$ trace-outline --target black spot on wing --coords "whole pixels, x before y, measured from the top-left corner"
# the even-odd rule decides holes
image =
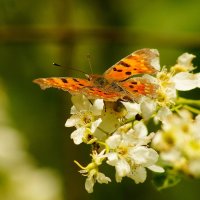
[[[117,72],[122,72],[123,70],[122,69],[118,69]]]
[[[64,83],[68,83],[68,82],[65,78],[61,78],[61,81]]]
[[[126,75],[130,75],[133,74],[129,71],[125,72]]]
[[[72,79],[76,82],[80,82],[75,78]]]
[[[120,72],[124,71],[122,69],[118,69],[115,67],[114,66],[113,71]]]
[[[130,67],[130,64],[127,63],[123,61],[121,61],[120,60],[119,65],[121,65],[125,67]]]
[[[136,81],[132,81],[131,84],[136,85],[137,85],[137,82]]]

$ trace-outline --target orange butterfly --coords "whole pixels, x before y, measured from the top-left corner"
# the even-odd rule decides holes
[[[60,89],[67,91],[73,95],[79,94],[83,94],[89,99],[102,99],[106,101],[115,101],[119,100],[128,101],[138,101],[140,97],[144,96],[148,96],[154,98],[156,97],[156,91],[158,87],[156,84],[152,83],[146,78],[140,76],[138,75],[145,74],[155,74],[159,69],[159,54],[157,50],[153,49],[143,49],[136,51],[121,60],[111,67],[102,75],[95,75],[97,74],[88,75],[88,79],[75,78],[71,77],[59,77],[43,78],[35,79],[33,82],[39,84],[42,89],[52,87]]]

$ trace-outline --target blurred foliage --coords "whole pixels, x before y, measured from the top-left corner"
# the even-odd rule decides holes
[[[40,166],[51,167],[58,171],[61,175],[65,190],[65,199],[73,200],[82,199],[123,199],[127,197],[137,199],[172,199],[180,198],[197,200],[199,193],[199,181],[185,180],[173,188],[160,192],[156,191],[148,180],[145,184],[136,185],[130,181],[126,180],[121,184],[112,183],[108,185],[95,185],[95,192],[89,196],[84,189],[84,178],[79,175],[76,167],[73,163],[74,158],[86,164],[85,151],[82,146],[76,147],[70,139],[71,129],[64,128],[64,124],[69,114],[70,106],[70,95],[60,91],[52,90],[42,91],[32,83],[33,78],[52,76],[84,76],[70,71],[65,67],[61,68],[51,67],[52,62],[57,62],[65,66],[74,66],[90,74],[89,66],[86,56],[89,52],[94,73],[100,73],[124,56],[137,49],[145,47],[156,48],[160,51],[161,65],[173,65],[180,54],[187,52],[197,55],[196,64],[200,66],[200,18],[199,13],[200,5],[199,0],[165,0],[161,1],[157,0],[150,1],[144,0],[128,0],[124,1],[120,0],[97,1],[87,0],[45,0],[41,1],[37,0],[0,0],[0,77],[7,93],[9,104],[8,111],[13,123],[13,127],[18,129],[29,144],[29,152],[33,154]],[[199,98],[199,94],[194,91],[193,98]]]
[[[34,200],[63,200],[62,186],[60,178],[54,171],[47,168],[42,167],[38,167],[35,161],[31,155],[27,152],[26,147],[26,143],[24,139],[22,134],[12,127],[12,123],[10,118],[7,112],[8,102],[5,89],[1,84],[0,87],[0,200],[9,200],[13,199],[18,200],[25,200],[29,199]]]

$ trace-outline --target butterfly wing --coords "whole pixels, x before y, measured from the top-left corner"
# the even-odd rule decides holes
[[[85,79],[76,78],[66,77],[53,77],[49,78],[43,78],[35,79],[33,82],[37,84],[43,89],[49,88],[51,87],[64,90],[70,92],[72,94],[74,94],[80,92],[83,88],[88,87],[92,85],[91,82]]]
[[[115,91],[111,88],[108,90],[104,89],[106,88],[91,87],[87,87],[83,89],[83,94],[89,99],[102,99],[106,101],[110,101],[114,102],[118,100],[118,99],[122,99],[123,95],[123,94],[120,93]]]
[[[65,91],[67,91],[72,94],[84,94],[89,99],[95,99],[100,98],[98,99],[103,99],[106,101],[116,101],[122,97],[122,95],[115,91],[111,89],[107,89],[100,87],[94,86],[96,85],[92,82],[88,80],[84,79],[67,77],[54,77],[50,78],[43,78],[35,79],[33,82],[39,85],[42,89],[51,88],[51,87],[64,90]]]
[[[159,60],[159,54],[157,50],[155,49],[149,49],[145,48],[147,49],[142,49],[134,52],[121,60],[114,65],[110,68],[104,73],[104,77],[109,80],[114,81],[121,81],[126,79],[134,75],[141,74],[153,74],[159,70],[160,69]]]
[[[118,85],[126,92],[125,99],[127,95],[132,101],[134,101],[138,102],[139,99],[143,96],[147,96],[151,98],[156,98],[157,96],[158,85],[154,83],[153,83],[146,78],[140,77],[134,77],[136,78],[131,78],[125,81],[121,82],[118,83]]]

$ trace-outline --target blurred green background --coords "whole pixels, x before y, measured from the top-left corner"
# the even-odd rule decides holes
[[[195,64],[200,66],[200,0],[142,0],[138,1],[134,0],[84,0],[0,0],[0,80],[1,88],[6,96],[6,103],[2,106],[10,120],[9,126],[17,130],[27,143],[26,150],[34,159],[37,167],[51,169],[58,174],[61,180],[63,191],[61,195],[63,200],[75,200],[125,199],[146,200],[144,199],[165,200],[189,199],[194,200],[199,199],[200,193],[200,180],[185,179],[175,187],[159,192],[152,185],[150,179],[144,184],[137,185],[132,181],[125,178],[120,185],[113,180],[112,184],[104,185],[95,184],[94,194],[87,194],[84,188],[85,178],[78,173],[78,167],[73,163],[74,159],[86,164],[88,160],[88,149],[83,145],[75,146],[70,138],[70,134],[73,129],[65,128],[64,124],[69,115],[71,105],[69,93],[52,89],[43,91],[31,81],[36,78],[52,76],[73,76],[80,77],[84,75],[70,71],[65,67],[61,68],[52,66],[53,61],[66,66],[73,66],[90,74],[89,64],[86,57],[90,53],[93,71],[101,74],[110,66],[126,55],[140,48],[155,48],[159,50],[161,59],[161,66],[165,65],[169,66],[174,64],[178,56],[185,52],[196,54]],[[106,175],[111,172],[107,171]]]

